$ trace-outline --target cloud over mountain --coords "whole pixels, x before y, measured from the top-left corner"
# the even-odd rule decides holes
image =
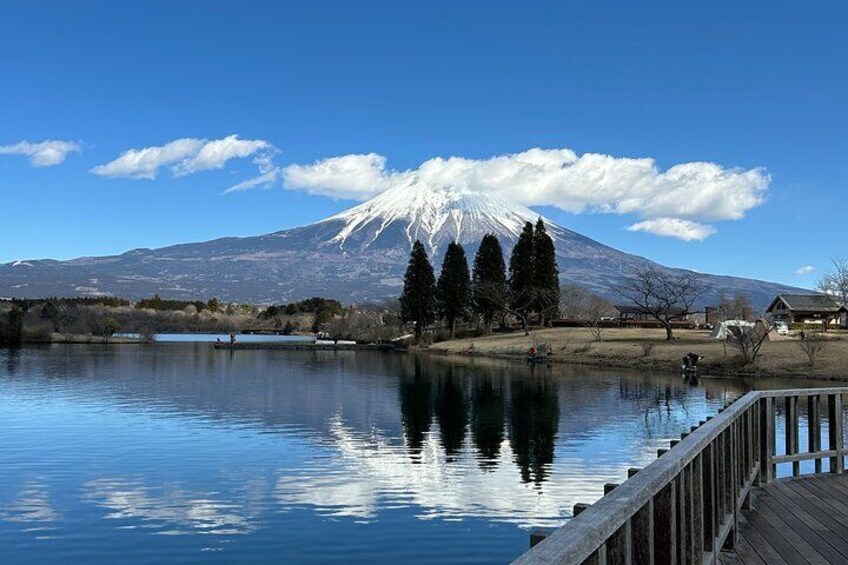
[[[155,179],[162,167],[169,167],[174,176],[184,176],[207,170],[220,169],[231,159],[244,158],[256,155],[259,160],[261,154],[269,154],[275,151],[269,142],[262,140],[239,139],[236,134],[213,140],[194,138],[181,138],[162,145],[128,150],[111,162],[94,167],[91,172],[100,176],[145,179]]]
[[[534,148],[523,152],[497,156],[487,159],[472,159],[457,157],[429,159],[415,169],[395,170],[387,168],[387,158],[376,153],[347,155],[323,159],[307,165],[294,164],[281,169],[285,187],[338,198],[364,200],[389,189],[418,182],[438,187],[452,186],[471,191],[494,194],[512,202],[528,206],[550,205],[572,213],[634,214],[645,219],[631,227],[635,231],[641,231],[688,240],[703,239],[717,230],[700,222],[737,220],[764,201],[771,179],[764,169],[726,168],[710,162],[691,162],[678,164],[662,172],[651,158],[622,158],[594,153],[580,155],[569,149],[546,149]]]
[[[715,228],[696,222],[674,218],[659,218],[651,220],[647,220],[631,225],[627,229],[632,232],[642,232],[665,237],[672,237],[686,241],[702,241],[716,232]]]
[[[20,155],[27,156],[30,160],[31,165],[35,167],[45,167],[61,164],[69,153],[79,153],[83,150],[80,144],[72,141],[52,140],[47,140],[37,143],[33,143],[26,141],[22,141],[15,144],[0,146],[0,155]]]

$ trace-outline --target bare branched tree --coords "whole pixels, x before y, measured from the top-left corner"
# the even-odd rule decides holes
[[[848,305],[848,258],[844,257],[831,259],[832,266],[832,270],[824,274],[818,281],[818,289],[822,292],[830,295],[842,305]]]
[[[568,284],[561,287],[560,296],[560,309],[562,317],[568,319],[580,320],[585,319],[586,313],[586,304],[590,294],[588,290],[581,286],[576,284]]]
[[[755,362],[763,345],[767,340],[774,326],[762,318],[752,326],[727,326],[729,333],[726,342],[735,348],[740,353],[740,362],[744,366]]]
[[[810,367],[814,367],[818,355],[825,349],[828,344],[828,340],[821,332],[802,332],[801,339],[796,342],[799,347],[804,353],[807,356]]]
[[[559,307],[558,301],[553,299],[556,292],[540,289],[528,289],[517,294],[513,293],[505,293],[498,289],[482,287],[476,287],[475,292],[507,315],[513,317],[520,323],[525,335],[529,335],[530,321],[538,316],[546,316],[557,311]],[[539,304],[548,304],[549,306],[539,311]],[[547,292],[551,292],[550,296],[546,295]]]
[[[594,341],[599,342],[603,340],[604,318],[611,316],[614,310],[614,306],[609,301],[602,297],[592,294],[590,294],[586,301],[585,308],[585,324],[590,330]]]
[[[604,327],[604,318],[613,316],[615,312],[613,304],[603,297],[596,295],[579,285],[575,284],[569,284],[562,287],[560,291],[560,311],[564,318],[581,321],[584,325],[590,329],[594,341],[602,341],[602,335]]]
[[[682,319],[695,312],[695,305],[706,290],[697,274],[692,272],[680,271],[676,272],[654,267],[634,268],[619,289],[619,294],[639,309],[642,313],[660,322],[666,332],[666,340],[673,339],[673,322]]]

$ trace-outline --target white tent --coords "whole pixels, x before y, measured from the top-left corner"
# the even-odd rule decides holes
[[[741,320],[728,320],[716,324],[711,334],[711,338],[718,339],[726,339],[730,334],[728,328],[732,326],[744,328],[750,328],[754,327],[754,323]]]

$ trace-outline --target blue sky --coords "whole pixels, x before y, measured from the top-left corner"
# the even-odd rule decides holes
[[[601,214],[597,202],[577,214],[556,207],[563,197],[540,197],[535,208],[561,224],[617,248],[670,265],[812,286],[831,256],[845,255],[841,213],[848,203],[845,168],[848,86],[845,39],[848,32],[848,6],[834,2],[589,3],[585,2],[390,2],[206,3],[10,2],[0,7],[0,189],[0,262],[29,258],[69,258],[234,235],[259,234],[304,224],[342,210],[357,202],[344,187],[335,191],[277,178],[271,187],[222,194],[227,188],[257,176],[264,155],[280,169],[344,155],[373,153],[386,157],[386,171],[404,171],[436,157],[490,158],[539,148],[654,160],[658,175],[681,163],[710,162],[726,173],[754,172],[768,181],[757,202],[712,215],[707,208],[728,203],[717,193],[697,213],[663,212],[647,207]],[[92,173],[129,150],[163,146],[179,139],[200,140],[184,156],[157,169],[154,179]],[[686,219],[716,230],[700,242],[625,229],[660,215]],[[200,146],[233,135],[244,143],[266,144],[244,156],[198,165]],[[56,165],[34,143],[58,139],[77,145]],[[803,276],[795,272],[805,265],[818,269]]]

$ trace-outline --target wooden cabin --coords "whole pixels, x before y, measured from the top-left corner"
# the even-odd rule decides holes
[[[825,331],[832,324],[843,325],[848,311],[845,306],[841,305],[830,296],[825,294],[779,294],[765,311],[772,315],[775,321],[782,321],[788,324],[821,324]]]

